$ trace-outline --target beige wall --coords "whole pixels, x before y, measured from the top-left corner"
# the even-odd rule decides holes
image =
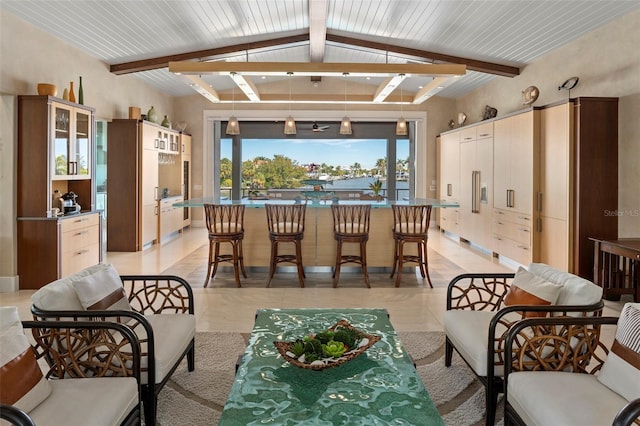
[[[457,100],[457,110],[467,113],[469,123],[480,122],[485,105],[490,105],[498,109],[498,117],[522,108],[521,93],[527,86],[536,85],[540,90],[540,95],[534,105],[544,105],[565,99],[569,96],[566,90],[559,91],[558,86],[573,75],[580,78],[578,86],[571,91],[571,97],[586,96],[619,97],[619,237],[640,237],[640,192],[637,187],[639,181],[640,153],[640,57],[640,10],[621,18],[554,51],[524,68],[519,76],[514,78],[498,77],[488,84],[468,95]]]
[[[50,36],[11,14],[0,10],[0,92],[2,100],[0,118],[0,149],[2,169],[0,173],[0,196],[2,208],[0,212],[0,292],[4,288],[15,288],[17,270],[15,253],[16,215],[14,203],[16,199],[15,176],[16,136],[14,132],[16,116],[17,95],[28,94],[37,94],[36,84],[40,82],[52,83],[58,85],[58,96],[62,97],[63,90],[73,79],[76,96],[79,76],[83,76],[83,84],[85,104],[95,107],[97,119],[127,118],[129,106],[139,106],[145,111],[153,104],[159,114],[173,114],[173,99],[145,84],[133,76],[116,76],[110,73],[107,65]]]

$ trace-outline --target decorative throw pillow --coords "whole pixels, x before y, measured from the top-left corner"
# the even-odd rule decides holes
[[[562,286],[560,286],[549,282],[542,278],[535,275],[520,267],[517,272],[504,300],[505,306],[524,305],[551,305],[555,304]],[[523,318],[538,317],[544,317],[548,314],[545,312],[523,312]]]
[[[80,277],[73,279],[73,285],[83,307],[87,310],[132,310],[127,298],[122,282],[117,272],[112,265],[104,265],[104,268],[100,269],[89,275]]]
[[[640,303],[627,303],[623,308],[618,322],[614,341],[605,363],[597,377],[599,381],[629,401],[640,397]]]
[[[49,381],[44,377],[35,357],[34,353],[24,333],[19,317],[17,308],[13,306],[0,307],[0,403],[12,405],[28,413],[48,397],[51,392]]]

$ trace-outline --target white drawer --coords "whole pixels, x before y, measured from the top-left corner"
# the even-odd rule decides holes
[[[66,232],[74,230],[88,227],[93,226],[99,226],[100,214],[96,213],[96,214],[83,215],[66,218],[61,220],[61,232],[65,233]]]

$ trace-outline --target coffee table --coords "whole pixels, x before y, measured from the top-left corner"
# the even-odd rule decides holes
[[[219,424],[224,425],[274,424],[353,425],[444,425],[443,421],[415,369],[412,361],[398,338],[385,309],[260,309],[257,313],[249,344],[245,350]],[[274,340],[294,340],[310,333],[322,331],[344,318],[361,331],[382,336],[381,340],[357,358],[340,366],[320,371],[298,368],[286,362],[273,345]]]

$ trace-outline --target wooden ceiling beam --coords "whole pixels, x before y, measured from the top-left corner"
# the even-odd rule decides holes
[[[519,68],[505,65],[466,58],[443,54],[383,43],[368,41],[356,38],[337,35],[328,32],[326,36],[326,40],[332,42],[348,45],[368,48],[378,50],[385,52],[390,52],[432,60],[466,65],[468,70],[476,71],[484,73],[510,77],[514,77],[519,75]]]
[[[196,51],[141,60],[111,65],[110,72],[119,75],[159,69],[168,67],[170,61],[184,61],[208,58],[220,55],[230,54],[245,51],[310,41],[309,40],[309,33],[303,34],[254,42],[244,43],[216,48]]]
[[[309,42],[310,58],[311,62],[323,62],[324,58],[326,42],[326,35],[327,29],[326,24],[328,9],[328,0],[309,0]]]

